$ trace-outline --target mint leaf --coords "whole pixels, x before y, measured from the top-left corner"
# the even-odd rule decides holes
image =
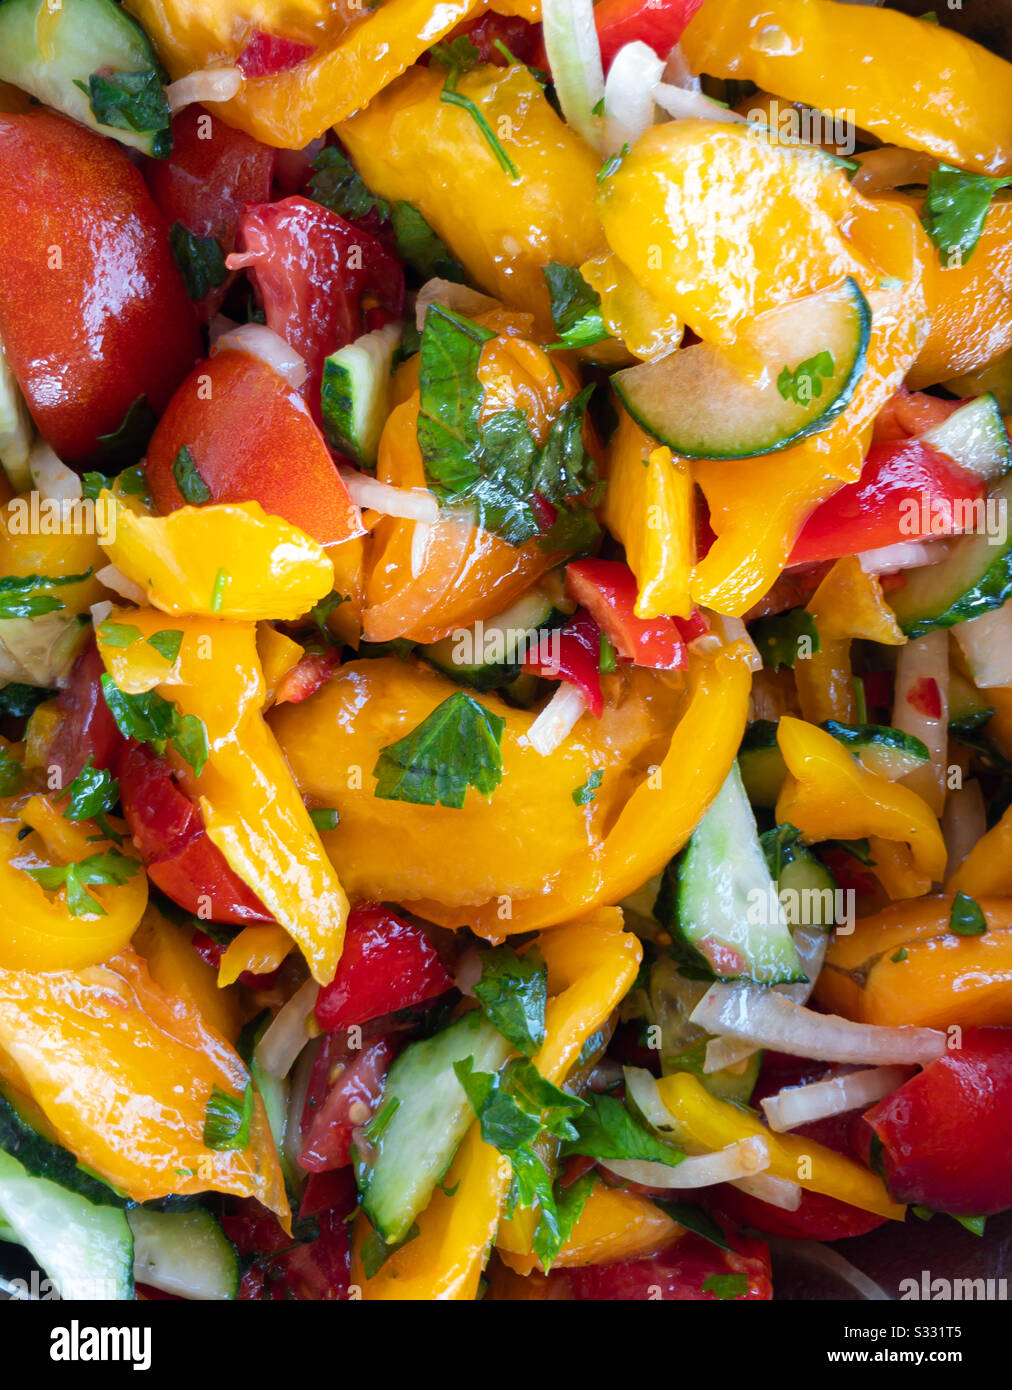
[[[151,647],[171,665],[175,662],[179,653],[184,633],[180,630],[166,629],[153,634],[146,639],[147,643]]]
[[[705,1279],[702,1286],[703,1292],[713,1292],[719,1300],[731,1300],[745,1297],[748,1290],[748,1279],[746,1274],[741,1273],[712,1274]]]
[[[546,1221],[543,1214],[534,1233],[532,1245],[543,1269],[548,1272],[573,1230],[582,1213],[587,1200],[598,1179],[597,1170],[592,1169],[564,1188],[556,1183],[553,1192],[556,1222]]]
[[[114,648],[126,648],[142,638],[141,630],[134,625],[113,622],[107,619],[99,625],[97,632],[104,645]]]
[[[799,657],[803,637],[811,653],[819,652],[820,648],[819,636],[813,617],[806,609],[799,607],[786,612],[757,620],[750,626],[750,634],[763,659],[764,667],[775,670],[784,667],[793,668]]]
[[[105,672],[100,679],[105,700],[121,732],[126,737],[150,744],[161,755],[170,741],[198,777],[206,763],[209,753],[206,730],[202,721],[192,714],[181,715],[172,703],[153,691],[130,695],[121,691],[109,675]]]
[[[421,724],[402,739],[382,749],[372,774],[377,780],[376,797],[428,805],[440,804],[456,809],[462,808],[468,786],[489,798],[502,779],[501,740],[505,721],[485,708],[474,697],[459,690],[442,702]]]
[[[135,874],[140,866],[138,862],[115,849],[94,854],[79,862],[64,866],[47,866],[26,871],[46,891],[56,892],[65,888],[67,910],[74,916],[105,916],[106,911],[94,896],[87,892],[86,885],[122,884]]]
[[[968,937],[983,935],[988,931],[986,920],[980,907],[974,898],[964,892],[957,892],[953,900],[948,927],[949,931],[959,936]]]
[[[212,493],[199,472],[189,449],[184,445],[179,450],[174,461],[172,471],[176,484],[186,503],[192,505],[200,505],[210,501]]]
[[[539,952],[533,947],[520,956],[512,947],[502,945],[483,952],[481,956],[482,973],[474,988],[474,992],[485,1014],[496,1029],[521,1052],[530,1057],[543,1045],[545,1037],[545,1020],[547,1004],[547,969]]]
[[[922,220],[928,235],[939,251],[942,262],[952,268],[965,265],[979,241],[994,194],[1000,189],[1012,185],[1012,178],[995,178],[971,173],[943,164],[930,175],[922,216]]]
[[[819,398],[823,390],[823,378],[829,378],[834,370],[834,360],[830,351],[824,350],[815,356],[800,363],[793,373],[788,366],[783,367],[777,379],[777,388],[783,399],[792,400],[798,405],[807,406],[813,398]]]
[[[674,1167],[686,1157],[682,1150],[659,1139],[639,1123],[619,1100],[603,1094],[591,1093],[586,1108],[576,1120],[577,1136],[563,1142],[562,1155],[580,1154],[595,1158],[643,1160],[660,1162]]]
[[[479,479],[479,419],[485,393],[476,373],[483,344],[496,336],[491,331],[438,304],[431,304],[426,312],[420,348],[419,379],[420,401],[417,435],[427,478],[456,494]]]
[[[254,1108],[254,1095],[252,1082],[248,1082],[241,1099],[231,1095],[214,1084],[206,1107],[203,1131],[203,1142],[206,1148],[218,1151],[244,1149],[249,1146]]]
[[[592,345],[610,336],[602,320],[599,294],[589,286],[577,268],[551,262],[541,269],[550,294],[552,318],[559,336],[559,344],[568,348],[578,348]]]
[[[69,785],[69,801],[63,812],[64,817],[73,822],[97,818],[112,810],[119,798],[118,780],[107,769],[95,769],[92,764],[93,760],[90,756],[84,766]]]
[[[603,770],[595,769],[589,775],[585,783],[575,789],[572,793],[572,799],[577,806],[584,806],[594,801],[603,778]]]
[[[171,117],[167,99],[158,71],[153,66],[139,71],[132,72],[92,73],[86,86],[82,81],[75,84],[88,93],[92,113],[99,124],[140,133],[165,134],[153,152],[159,157],[167,155],[171,147],[170,125]]]
[[[709,1213],[702,1208],[689,1204],[655,1196],[650,1199],[657,1206],[681,1225],[721,1249],[727,1251],[731,1249],[720,1226]]]
[[[345,153],[336,146],[327,146],[317,155],[312,164],[313,172],[308,185],[308,197],[345,219],[362,219],[374,211],[384,221],[390,216],[390,204],[370,192]]]
[[[467,280],[464,269],[424,217],[412,204],[398,200],[390,210],[390,221],[394,234],[398,254],[424,281],[436,277],[459,283]]]
[[[211,289],[224,284],[227,274],[224,256],[217,240],[212,237],[200,237],[190,232],[181,222],[175,221],[170,229],[169,242],[172,253],[184,281],[189,298],[194,301],[200,301]]]

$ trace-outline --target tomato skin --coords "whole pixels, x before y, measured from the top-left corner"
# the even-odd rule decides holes
[[[314,420],[320,422],[320,386],[325,357],[378,325],[364,300],[372,299],[389,315],[400,315],[404,302],[404,273],[398,261],[376,239],[315,202],[294,195],[279,202],[246,206],[240,226],[241,253],[229,258],[230,266],[249,269],[263,301],[268,325],[304,358],[309,372],[303,391]]]
[[[249,80],[287,71],[304,61],[316,51],[315,46],[255,30],[235,61]]]
[[[606,72],[619,48],[633,41],[644,41],[663,59],[679,40],[702,0],[602,0],[595,8],[594,17],[600,43],[602,59]]]
[[[350,1185],[332,1208],[314,1214],[319,1232],[315,1239],[294,1244],[275,1217],[253,1200],[228,1202],[220,1217],[226,1234],[242,1257],[253,1257],[253,1263],[244,1273],[240,1286],[239,1299],[245,1301],[335,1301],[348,1299],[350,1277],[350,1253],[348,1216],[355,1206],[354,1184]]]
[[[164,514],[186,505],[172,472],[180,448],[187,447],[215,502],[258,501],[267,512],[283,517],[322,544],[337,543],[362,533],[361,518],[302,399],[277,372],[261,360],[239,351],[222,351],[198,366],[180,386],[155,430],[147,451],[147,477],[157,509]]]
[[[326,652],[308,652],[281,680],[276,690],[274,703],[298,703],[308,698],[324,685],[339,664],[340,658],[336,651],[331,650]]]
[[[317,1174],[344,1167],[351,1162],[350,1152],[355,1130],[367,1122],[378,1108],[382,1095],[384,1080],[392,1059],[391,1047],[383,1038],[371,1042],[358,1051],[349,1050],[343,1039],[332,1038],[317,1056],[302,1122],[303,1139],[298,1158],[300,1167]],[[365,1107],[365,1119],[353,1116],[352,1109]],[[341,1068],[332,1082],[330,1076],[337,1068]]]
[[[0,114],[0,180],[6,192],[0,208],[0,332],[11,366],[41,432],[64,462],[79,464],[101,456],[100,436],[116,433],[132,405],[143,394],[156,414],[164,408],[173,390],[201,354],[198,320],[168,246],[168,229],[145,188],[143,178],[119,145],[49,111],[20,115]],[[59,249],[60,267],[49,268],[54,247]]]
[[[105,701],[100,678],[106,669],[93,638],[76,659],[67,684],[59,693],[56,704],[62,718],[47,753],[47,764],[60,768],[60,786],[66,788],[90,758],[95,768],[116,771],[126,743]]]
[[[653,1257],[607,1265],[577,1267],[568,1270],[573,1297],[578,1300],[611,1301],[645,1301],[658,1298],[679,1301],[716,1301],[717,1292],[703,1289],[703,1284],[712,1275],[745,1274],[748,1280],[746,1292],[734,1301],[771,1300],[772,1282],[768,1250],[764,1242],[737,1235],[725,1236],[732,1249],[728,1252],[692,1233],[688,1233]]]
[[[530,660],[524,663],[524,671],[545,678],[568,682],[581,690],[594,717],[600,717],[604,705],[600,682],[600,629],[592,616],[583,610],[579,610],[562,630],[558,639],[558,665],[550,661]]]
[[[954,504],[975,501],[986,495],[986,482],[956,465],[951,459],[917,440],[900,440],[874,445],[869,450],[860,479],[839,489],[809,516],[789,557],[788,565],[810,564],[917,539],[948,534],[953,530]]]
[[[681,669],[687,665],[686,645],[679,629],[671,617],[639,618],[633,613],[638,593],[635,576],[624,562],[597,559],[586,559],[569,563],[566,569],[567,591],[586,607],[601,629],[608,636],[619,655],[641,666],[656,669]]]
[[[315,1009],[316,1022],[327,1032],[349,1027],[434,998],[454,984],[425,933],[375,903],[358,905],[349,913],[343,951],[334,979],[320,990]]]
[[[720,1210],[738,1225],[760,1231],[765,1236],[825,1242],[867,1234],[885,1223],[884,1218],[816,1192],[803,1190],[800,1207],[794,1211],[783,1210],[728,1185],[722,1185],[714,1199]]]
[[[176,785],[168,764],[145,745],[131,743],[120,761],[119,774],[121,802],[128,827],[152,881],[182,908],[207,920],[238,925],[275,920],[261,902],[230,869],[221,851],[208,839],[198,807]]]
[[[960,1215],[989,1215],[1012,1206],[1012,1155],[1008,1144],[1012,1125],[1012,1028],[985,1027],[963,1029],[961,1047],[947,1052],[865,1113],[864,1119],[881,1142],[880,1163],[891,1193],[898,1200]]]
[[[447,43],[458,37],[465,36],[475,45],[479,62],[506,65],[507,58],[495,45],[498,40],[522,63],[532,62],[541,44],[541,27],[518,16],[501,15],[489,11],[478,18],[463,21],[448,33],[442,41]]]

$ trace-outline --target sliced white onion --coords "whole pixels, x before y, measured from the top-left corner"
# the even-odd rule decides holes
[[[227,101],[236,96],[243,85],[245,75],[238,66],[210,67],[193,72],[170,84],[165,90],[170,112],[174,115],[190,104],[199,103],[203,104]]]
[[[949,654],[948,633],[943,629],[937,629],[907,643],[898,649],[892,720],[894,727],[921,740],[929,750],[930,760],[899,779],[900,783],[922,796],[937,816],[942,814],[947,790]],[[932,682],[937,690],[940,708],[937,718],[918,706],[922,703],[917,694],[923,682]]]
[[[776,1255],[790,1258],[831,1273],[854,1289],[862,1299],[870,1301],[892,1301],[890,1297],[878,1284],[847,1260],[834,1249],[817,1242],[770,1239],[769,1244],[772,1252]],[[849,0],[855,4],[860,0]]]
[[[787,1087],[760,1102],[770,1129],[776,1132],[784,1132],[805,1124],[870,1105],[894,1091],[908,1078],[906,1068],[886,1066],[867,1069],[805,1085]]]
[[[739,643],[746,654],[750,671],[755,672],[763,669],[763,660],[750,636],[743,620],[739,617],[706,612],[711,624],[723,637],[723,646],[728,647]]]
[[[466,317],[472,318],[501,307],[500,301],[460,284],[439,278],[432,278],[418,290],[415,303],[415,319],[417,331],[422,331],[427,310],[431,304],[436,303]]]
[[[665,111],[674,118],[695,118],[736,123],[747,123],[746,117],[712,100],[699,91],[694,91],[658,82],[652,90],[653,100]]]
[[[669,52],[666,59],[663,74],[663,81],[668,84],[685,90],[700,91],[700,80],[698,76],[694,75],[680,44],[676,44]]]
[[[754,1136],[710,1153],[687,1157],[674,1166],[655,1161],[637,1160],[599,1160],[599,1165],[627,1181],[653,1188],[678,1189],[693,1189],[711,1186],[760,1173],[770,1165],[769,1147],[762,1137]]]
[[[42,498],[65,502],[80,500],[83,494],[81,477],[61,461],[48,443],[39,438],[32,447],[29,455],[28,468],[32,482]]]
[[[132,603],[139,605],[147,605],[148,601],[146,591],[130,579],[115,565],[110,564],[97,571],[95,577],[106,587]]]
[[[318,1054],[326,1039],[321,1036],[310,1041],[298,1055],[292,1070],[287,1103],[283,1146],[285,1155],[288,1160],[290,1171],[300,1178],[305,1172],[297,1161],[302,1142],[301,1127],[304,1108],[311,1084],[313,1068]]]
[[[834,1015],[823,1015],[797,1004],[769,988],[741,981],[711,985],[690,1017],[690,1021],[712,1033],[725,1034],[793,1055],[827,1061],[871,1065],[927,1065],[945,1052],[947,1036],[939,1030],[914,1027],[890,1027],[857,1023]]]
[[[986,832],[986,807],[981,787],[978,779],[969,779],[962,787],[948,792],[941,824],[947,851],[946,878],[948,879],[964,861],[971,850]]]
[[[603,152],[607,155],[617,154],[625,144],[632,147],[654,120],[654,103],[652,91],[661,79],[664,64],[648,44],[639,41],[625,44],[616,54],[609,69],[604,93],[605,129]]]
[[[531,725],[526,736],[528,743],[544,756],[548,756],[563,743],[587,708],[587,701],[582,691],[573,684],[563,681]]]
[[[248,323],[222,333],[216,340],[212,348],[213,354],[229,350],[239,351],[263,361],[277,372],[296,390],[304,384],[308,371],[305,361],[281,336],[265,325]],[[230,268],[234,268],[231,263],[240,258],[231,255],[228,259]]]
[[[212,348],[223,335],[232,331],[240,326],[239,322],[221,313],[216,313],[208,325],[209,342]]]
[[[858,553],[857,558],[864,572],[875,574],[890,573],[937,564],[947,557],[949,546],[942,540],[926,541],[908,541]]]
[[[1012,685],[1012,602],[1006,602],[1002,607],[957,625],[951,630],[966,660],[974,683],[980,690]]]
[[[594,149],[600,149],[602,134],[600,118],[593,112],[604,96],[605,86],[600,46],[594,19],[593,0],[542,0],[542,25],[545,48],[554,86],[564,118]]]
[[[368,509],[393,517],[431,524],[438,520],[440,511],[438,500],[427,488],[399,488],[352,469],[341,468],[339,472],[353,501],[362,509]]]
[[[103,600],[91,605],[90,611],[92,616],[92,623],[96,628],[108,618],[112,611],[114,606],[111,601]]]
[[[763,1172],[756,1175],[735,1180],[732,1185],[739,1190],[781,1210],[796,1211],[800,1208],[803,1192],[799,1183],[777,1177],[767,1172]]]
[[[270,1074],[279,1077],[285,1076],[310,1038],[306,1025],[315,1006],[319,989],[317,982],[310,978],[292,996],[280,1010],[262,1036],[255,1050],[257,1064]]]

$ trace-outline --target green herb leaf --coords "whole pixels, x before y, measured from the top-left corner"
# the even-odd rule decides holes
[[[618,1099],[592,1092],[587,1107],[576,1121],[577,1138],[563,1142],[562,1155],[581,1154],[594,1158],[617,1159],[637,1159],[655,1161],[674,1167],[686,1157],[682,1150],[658,1138],[640,1124]]]
[[[57,577],[34,574],[25,576],[7,575],[0,578],[0,619],[23,618],[32,618],[63,609],[65,604],[51,595],[38,593],[39,589],[59,587],[82,582],[90,576],[91,570],[78,574]]]
[[[681,1225],[721,1249],[727,1251],[731,1249],[719,1225],[710,1214],[700,1207],[654,1196],[650,1199],[657,1206]]]
[[[491,127],[483,112],[473,100],[457,91],[457,84],[461,69],[459,65],[455,65],[449,74],[440,95],[441,102],[459,107],[470,115],[495,157],[501,168],[515,181],[519,179],[519,172]]]
[[[143,455],[158,419],[143,393],[131,403],[121,424],[115,432],[96,437],[104,459],[114,464],[137,460]],[[86,473],[84,477],[83,495],[89,497],[88,479],[102,478],[102,474]],[[113,479],[103,480],[103,486],[110,486]],[[124,492],[129,491],[124,480],[121,486]],[[141,491],[146,491],[146,479]],[[93,500],[98,497],[95,491]]]
[[[133,72],[93,73],[86,84],[80,81],[75,84],[88,93],[93,116],[99,124],[144,134],[165,132],[167,138],[171,123],[171,116],[165,91],[156,68],[149,68]]]
[[[100,678],[105,700],[121,732],[128,738],[151,744],[157,752],[164,753],[169,741],[199,777],[209,755],[206,728],[200,719],[191,714],[181,715],[172,703],[153,691],[130,695],[121,691],[109,675],[105,672]]]
[[[812,399],[821,397],[823,389],[823,378],[829,378],[834,370],[834,360],[831,352],[825,350],[804,361],[792,372],[788,366],[783,367],[777,379],[777,388],[783,399],[790,400],[799,405],[808,405]]]
[[[986,920],[980,907],[974,898],[964,892],[957,892],[952,903],[949,922],[949,931],[957,935],[965,937],[980,936],[988,931]]]
[[[709,1275],[704,1281],[702,1286],[703,1292],[713,1292],[719,1300],[730,1300],[742,1298],[748,1293],[748,1276],[743,1273],[718,1273]]]
[[[589,286],[577,268],[552,262],[541,269],[551,297],[551,313],[562,347],[577,348],[592,345],[610,336],[602,320],[599,294]]]
[[[203,1131],[203,1142],[206,1148],[218,1151],[244,1149],[249,1146],[254,1107],[254,1094],[252,1082],[248,1082],[241,1099],[231,1095],[214,1085],[206,1107]]]
[[[390,1096],[367,1123],[363,1132],[366,1139],[370,1142],[374,1143],[379,1140],[393,1118],[401,1103],[398,1096]]]
[[[420,401],[417,435],[427,477],[455,494],[479,479],[479,419],[485,391],[476,374],[483,344],[496,336],[489,330],[440,305],[432,303],[426,312],[420,350],[419,377]]]
[[[600,637],[599,673],[606,674],[614,672],[616,668],[616,651],[611,641],[603,631]]]
[[[468,71],[481,64],[481,60],[478,49],[467,35],[461,35],[454,39],[435,44],[428,50],[432,59],[451,70]]]
[[[375,211],[384,222],[390,215],[390,204],[370,192],[344,152],[335,145],[324,147],[312,163],[313,172],[308,185],[308,197],[345,219],[361,219]]]
[[[99,625],[97,632],[104,645],[117,649],[126,648],[142,638],[141,630],[134,625],[113,622],[107,619]]]
[[[382,749],[372,773],[377,780],[375,796],[385,799],[401,800],[423,805],[439,804],[456,809],[462,808],[468,786],[489,798],[502,779],[501,740],[505,721],[488,710],[472,696],[457,690],[404,738]]]
[[[546,1273],[550,1270],[562,1247],[569,1238],[582,1213],[587,1200],[598,1179],[597,1171],[592,1169],[564,1188],[555,1183],[553,1194],[556,1219],[554,1223],[545,1219],[543,1213],[535,1230],[532,1247]]]
[[[22,784],[24,772],[22,765],[7,749],[0,748],[0,797],[8,797],[16,794]]]
[[[973,1234],[979,1237],[984,1235],[987,1216],[964,1216],[954,1215],[954,1219],[966,1229]]]
[[[943,164],[931,173],[921,217],[928,235],[939,251],[942,263],[951,268],[966,265],[979,240],[994,194],[1000,189],[1010,185],[1012,178],[995,178],[971,173]]]
[[[28,874],[47,891],[56,892],[65,888],[67,909],[72,916],[106,916],[106,911],[94,896],[87,892],[86,885],[123,884],[140,868],[138,862],[115,849],[101,853],[96,853],[76,863],[64,866],[50,866],[27,870]]]
[[[891,962],[896,963],[901,963],[907,960],[908,954],[906,948],[899,948],[890,958]]]
[[[420,212],[408,202],[398,201],[390,209],[390,218],[399,257],[404,261],[424,280],[436,277],[459,283],[466,281],[465,270]]]
[[[0,714],[12,718],[26,718],[31,715],[37,706],[56,695],[56,690],[13,682],[0,688]]]
[[[224,256],[216,238],[196,236],[179,221],[175,221],[170,229],[169,244],[191,300],[200,301],[211,289],[224,284],[227,274]]]
[[[173,477],[186,503],[192,505],[200,505],[210,501],[213,494],[200,474],[188,447],[184,445],[179,449],[173,464]]]
[[[602,183],[619,169],[624,159],[629,153],[629,143],[623,143],[621,149],[606,160],[602,165],[596,176],[598,184]]]
[[[90,756],[84,766],[70,784],[68,804],[63,812],[65,818],[74,822],[96,818],[112,810],[119,799],[119,787],[117,779],[106,769],[95,769],[92,764],[93,760]]]
[[[799,607],[783,613],[759,619],[751,625],[750,634],[763,659],[764,664],[768,669],[793,668],[800,655],[802,639],[811,654],[820,651],[819,637],[813,617],[806,609]]]
[[[146,639],[147,643],[151,647],[171,665],[175,662],[179,653],[184,633],[180,630],[166,629],[153,634]]]
[[[603,778],[603,770],[596,769],[589,774],[585,783],[575,789],[572,793],[572,799],[577,806],[584,806],[594,801]]]
[[[310,809],[309,815],[314,827],[319,831],[329,831],[334,829],[338,826],[340,818],[337,810],[329,808]]]
[[[210,609],[212,613],[220,612],[223,604],[224,598],[230,579],[227,571],[219,568],[216,573],[211,596]]]
[[[340,639],[335,637],[328,624],[329,615],[342,604],[350,601],[347,597],[340,594],[335,591],[326,596],[310,609],[309,615],[328,644],[335,646],[342,645]]]
[[[533,947],[520,956],[512,947],[502,945],[481,954],[482,975],[473,990],[483,1010],[496,1029],[521,1052],[530,1058],[542,1045],[545,1038],[545,1021],[547,1002],[547,968],[539,953]]]

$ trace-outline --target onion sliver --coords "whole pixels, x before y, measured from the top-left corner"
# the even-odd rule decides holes
[[[598,1160],[599,1165],[627,1181],[653,1188],[696,1189],[753,1176],[769,1166],[770,1160],[768,1145],[761,1137],[755,1136],[710,1153],[687,1157],[675,1165],[643,1160]]]
[[[894,690],[893,721],[894,727],[921,740],[928,749],[931,761],[917,767],[901,779],[900,783],[924,798],[936,815],[942,814],[945,799],[948,765],[948,718],[949,650],[948,632],[939,628],[909,641],[898,650]],[[924,696],[930,690],[938,701],[937,714],[933,713],[931,703]]]
[[[594,17],[593,0],[542,0],[542,27],[545,49],[557,97],[564,117],[594,149],[600,149],[601,123],[594,111],[604,96],[605,87],[600,47]]]
[[[802,1125],[870,1105],[894,1091],[907,1079],[907,1069],[900,1067],[876,1067],[800,1086],[786,1087],[774,1095],[763,1099],[761,1105],[771,1131],[784,1132]]]
[[[256,1061],[269,1074],[279,1077],[285,1076],[309,1039],[306,1024],[316,1004],[319,986],[310,978],[296,992],[281,1009],[264,1033],[255,1050]]]
[[[986,808],[980,782],[976,779],[970,779],[962,787],[948,792],[942,819],[942,829],[947,851],[946,878],[950,877],[962,864],[971,850],[987,831]]]
[[[418,291],[415,302],[415,319],[417,331],[422,331],[426,314],[430,305],[434,303],[471,318],[501,307],[500,301],[458,283],[434,277],[426,282]]]
[[[1012,601],[1008,601],[999,608],[953,626],[952,632],[966,660],[973,682],[979,690],[1012,685]]]
[[[774,1255],[796,1259],[800,1262],[828,1271],[851,1286],[864,1299],[870,1301],[892,1301],[890,1297],[878,1284],[847,1260],[837,1251],[818,1242],[773,1239],[768,1242]]]
[[[82,498],[83,492],[81,477],[61,461],[49,444],[40,439],[33,446],[29,454],[28,469],[32,482],[42,498],[71,503]]]
[[[528,743],[544,756],[551,754],[563,743],[587,708],[587,702],[583,692],[574,685],[567,682],[561,682],[552,697],[532,723],[527,734]]]
[[[779,1209],[787,1211],[796,1211],[800,1208],[803,1192],[799,1183],[774,1176],[766,1171],[755,1175],[735,1180],[731,1185],[743,1192]]]
[[[148,601],[146,592],[138,585],[124,574],[117,566],[111,564],[99,569],[94,576],[103,586],[118,594],[132,603],[139,605],[147,605]]]
[[[615,55],[608,72],[604,97],[605,123],[604,154],[616,154],[626,145],[631,147],[653,123],[655,104],[651,92],[660,80],[664,64],[647,43],[637,41],[623,45]]]
[[[689,1020],[710,1032],[729,1035],[796,1056],[836,1062],[872,1065],[927,1065],[945,1053],[946,1035],[939,1030],[915,1027],[890,1027],[857,1023],[834,1015],[822,1015],[799,1005],[768,988],[743,982],[712,985],[691,1015]]]
[[[652,90],[653,100],[666,112],[674,118],[697,118],[726,122],[747,123],[744,116],[711,100],[699,91],[690,91],[678,86],[673,86],[666,83],[657,83]]]
[[[435,523],[439,516],[439,503],[435,495],[426,489],[419,488],[405,489],[386,484],[368,475],[349,469],[340,469],[340,474],[353,501],[362,509],[369,509],[389,516],[426,523]]]
[[[244,75],[238,66],[211,67],[195,71],[172,83],[165,89],[170,112],[174,115],[190,104],[227,101],[236,96],[243,85]]]
[[[856,557],[864,572],[873,574],[890,573],[937,564],[946,558],[949,548],[944,541],[936,540],[927,542],[917,541],[900,542],[889,546],[861,552]]]
[[[219,334],[212,349],[213,354],[228,350],[240,351],[263,361],[279,374],[296,390],[304,384],[308,371],[305,361],[283,338],[265,325],[248,323]]]

